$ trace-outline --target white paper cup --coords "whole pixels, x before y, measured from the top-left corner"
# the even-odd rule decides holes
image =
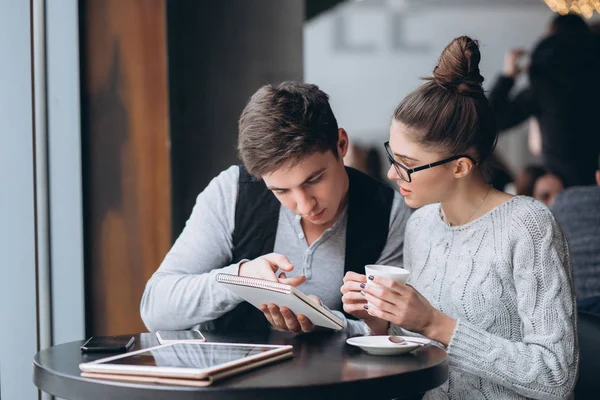
[[[403,268],[383,265],[377,265],[371,264],[365,266],[365,273],[367,277],[367,281],[367,285],[377,285],[372,281],[368,279],[369,276],[380,276],[384,277],[389,278],[399,283],[405,284],[411,272]],[[368,303],[368,308],[377,308],[369,302]]]

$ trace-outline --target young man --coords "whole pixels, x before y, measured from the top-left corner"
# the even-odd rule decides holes
[[[328,102],[328,96],[315,85],[287,82],[276,87],[269,85],[260,88],[252,97],[240,117],[238,147],[244,166],[233,166],[219,174],[200,195],[185,228],[157,271],[148,282],[141,303],[141,316],[149,330],[175,330],[195,328],[203,330],[251,330],[268,328],[269,323],[280,331],[309,332],[315,327],[305,316],[295,315],[288,309],[266,304],[259,311],[214,281],[219,272],[289,283],[316,297],[344,321],[345,329],[352,335],[367,334],[366,325],[361,321],[349,320],[343,315],[340,289],[346,271],[364,272],[364,265],[373,263],[402,266],[402,251],[405,225],[410,213],[397,191],[355,170],[344,167],[343,158],[349,147],[347,131],[339,127]]]

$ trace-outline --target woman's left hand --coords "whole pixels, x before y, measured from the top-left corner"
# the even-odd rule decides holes
[[[410,331],[422,334],[427,337],[439,341],[444,344],[448,343],[454,330],[456,322],[451,318],[433,307],[426,298],[413,287],[407,284],[402,284],[388,278],[377,276],[370,281],[376,285],[367,284],[364,290],[366,300],[374,306],[367,309],[370,315],[383,319]]]

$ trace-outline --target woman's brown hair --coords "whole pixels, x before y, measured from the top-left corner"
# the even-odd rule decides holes
[[[466,36],[462,36],[453,40],[443,51],[433,72],[433,77],[425,78],[427,82],[411,93],[399,104],[394,113],[394,119],[408,127],[412,139],[425,146],[454,155],[462,154],[471,149],[476,150],[474,156],[479,163],[490,157],[495,147],[497,139],[497,130],[493,111],[484,93],[482,85],[484,79],[479,72],[480,52],[477,42]]]

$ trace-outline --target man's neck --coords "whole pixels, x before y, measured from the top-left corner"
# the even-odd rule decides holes
[[[339,220],[346,205],[347,199],[345,203],[344,201],[340,206],[337,214],[332,220],[325,224],[314,224],[310,222],[303,218],[301,220],[301,225],[305,235],[308,245],[310,245],[320,237],[326,230],[330,228]]]

